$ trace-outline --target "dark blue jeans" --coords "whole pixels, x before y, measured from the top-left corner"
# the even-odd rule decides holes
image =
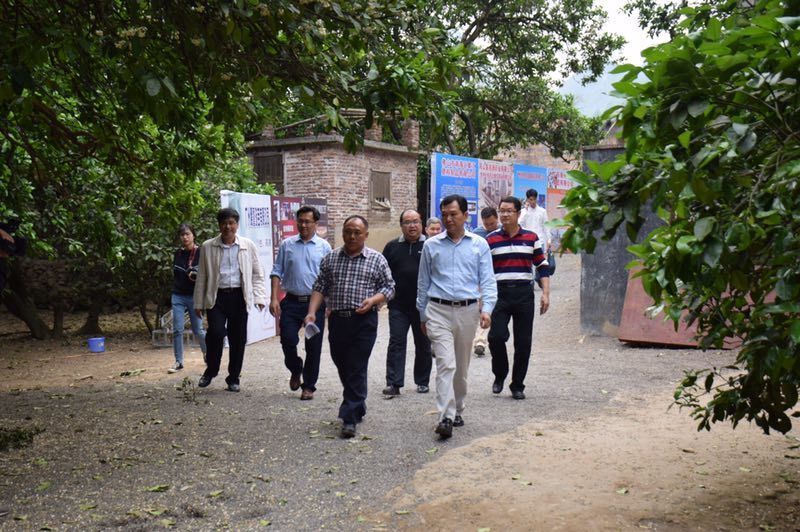
[[[404,385],[404,380],[406,359],[408,331],[410,327],[413,333],[415,348],[415,354],[413,374],[415,384],[428,386],[432,365],[431,345],[429,339],[421,330],[419,312],[415,309],[390,308],[389,307],[389,322],[390,334],[387,355],[386,382],[388,386],[395,386],[401,389]]]
[[[514,357],[512,377],[509,389],[522,391],[525,387],[524,382],[527,372],[531,354],[532,338],[532,332],[535,310],[535,300],[533,290],[530,284],[507,286],[498,283],[498,299],[492,314],[488,342],[492,359],[492,370],[496,381],[503,382],[509,373],[509,363],[506,344],[510,336],[508,326],[510,321],[513,317],[514,349]]]
[[[228,376],[225,383],[232,384],[239,384],[239,379],[243,363],[244,352],[247,339],[247,323],[248,315],[245,301],[241,289],[230,291],[219,291],[213,308],[207,310],[208,326],[206,337],[207,354],[206,358],[207,366],[204,375],[210,378],[216,377],[220,368],[224,338],[228,336],[229,348]]]
[[[325,316],[325,308],[323,304],[316,314],[316,324],[321,332],[310,339],[304,337],[306,357],[305,362],[298,356],[297,347],[299,340],[299,332],[308,310],[308,304],[285,298],[280,303],[281,310],[280,319],[280,338],[285,364],[293,376],[302,374],[303,379],[302,388],[316,391],[315,385],[318,379],[320,364],[320,358],[323,339]]]
[[[354,314],[350,317],[342,317],[333,312],[329,318],[329,340],[332,359],[337,368],[340,379],[343,386],[343,399],[339,409],[339,417],[346,423],[359,423],[366,414],[366,401],[368,385],[368,361],[377,336],[378,315],[374,310],[362,315]]]

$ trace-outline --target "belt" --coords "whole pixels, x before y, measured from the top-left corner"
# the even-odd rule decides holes
[[[286,293],[285,298],[291,301],[293,301],[303,303],[308,303],[310,300],[311,295],[297,295],[290,293]]]
[[[502,281],[497,283],[498,287],[501,288],[527,287],[531,285],[533,281],[532,280],[508,281]]]
[[[332,315],[343,318],[350,318],[360,316],[364,316],[368,314],[358,314],[354,311],[357,309],[343,309],[341,310],[332,310],[331,313]],[[373,306],[370,312],[374,312],[378,309]]]
[[[235,291],[240,291],[243,289],[240,287],[232,287],[230,288],[218,288],[218,292],[226,293],[237,292]]]
[[[444,305],[456,307],[465,307],[477,303],[478,299],[471,299],[460,301],[453,301],[447,300],[431,297],[430,300],[432,302]]]

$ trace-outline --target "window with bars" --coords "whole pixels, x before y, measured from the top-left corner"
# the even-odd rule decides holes
[[[283,158],[281,153],[275,154],[259,154],[254,157],[254,169],[257,176],[257,182],[260,184],[269,183],[274,185],[279,193],[283,193],[283,184],[284,179],[283,172]]]
[[[391,199],[390,184],[391,172],[370,171],[370,191],[371,207],[381,209],[390,209],[391,205],[390,201]]]

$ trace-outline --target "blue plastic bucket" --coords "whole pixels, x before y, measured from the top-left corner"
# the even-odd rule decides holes
[[[88,347],[90,352],[99,353],[105,351],[105,338],[103,337],[88,338]]]

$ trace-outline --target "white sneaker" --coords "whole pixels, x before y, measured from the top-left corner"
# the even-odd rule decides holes
[[[184,368],[183,364],[179,363],[176,362],[173,366],[168,369],[168,373],[171,374],[175,373],[180,370]]]

